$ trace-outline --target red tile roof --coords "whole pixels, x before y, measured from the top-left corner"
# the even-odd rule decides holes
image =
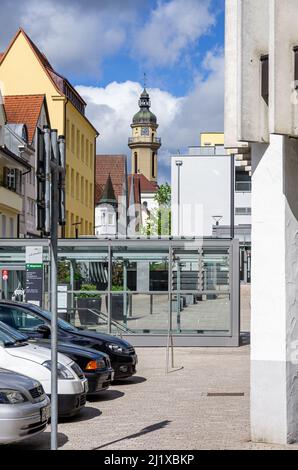
[[[143,174],[134,174],[135,184],[138,180],[139,181],[140,189],[141,193],[154,193],[158,191],[158,186],[156,182],[152,182],[147,179]]]
[[[126,177],[126,155],[96,155],[96,203],[99,203],[105,186],[109,175],[110,174],[116,198],[118,200],[119,196],[125,195]]]
[[[45,95],[21,95],[17,96],[4,96],[4,107],[6,112],[8,124],[26,124],[28,132],[28,138],[30,145],[32,143],[38,122],[43,104],[45,99]]]

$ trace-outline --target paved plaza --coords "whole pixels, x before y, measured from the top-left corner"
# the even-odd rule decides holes
[[[106,450],[119,449],[127,450],[146,449],[277,449],[282,446],[256,444],[250,443],[249,409],[249,344],[247,344],[249,328],[249,288],[242,289],[242,316],[243,346],[239,348],[176,348],[175,353],[175,366],[182,369],[165,374],[165,348],[138,348],[139,362],[138,373],[134,378],[115,385],[95,400],[89,402],[80,417],[73,421],[65,421],[59,425],[59,449],[102,449]],[[48,449],[50,440],[49,431],[40,436],[10,447],[20,449]],[[298,449],[298,446],[287,446],[288,449]]]

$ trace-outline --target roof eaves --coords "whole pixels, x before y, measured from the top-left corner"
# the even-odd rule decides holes
[[[5,146],[0,146],[0,150],[9,157],[16,161],[17,163],[22,165],[26,168],[31,170],[32,167],[31,166],[28,162],[21,157],[18,156],[12,152],[4,145]]]

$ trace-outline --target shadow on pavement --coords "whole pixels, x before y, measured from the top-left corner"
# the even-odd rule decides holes
[[[51,445],[50,443],[51,439],[51,435],[50,431],[46,431],[41,434],[35,437],[30,438],[27,440],[22,441],[18,443],[10,444],[12,445],[1,446],[1,451],[6,450],[10,452],[14,450],[22,451],[42,450],[49,450]],[[58,448],[62,447],[69,441],[68,436],[63,433],[58,432]]]
[[[106,401],[115,400],[115,399],[123,397],[125,395],[124,392],[121,392],[117,390],[108,390],[99,393],[96,395],[88,396],[87,398],[88,402],[93,403],[93,402]]]
[[[136,376],[132,376],[132,377],[125,379],[119,379],[112,382],[112,385],[131,385],[145,382],[147,379],[144,377]]]
[[[166,420],[154,424],[144,428],[138,432],[116,440],[109,442],[97,447],[92,449],[93,450],[98,450],[113,444],[126,440],[130,439],[134,439],[141,436],[164,428],[169,425],[172,421]]]
[[[86,421],[97,417],[101,415],[102,413],[101,411],[96,408],[85,406],[78,416],[71,417],[67,418],[59,419],[59,423],[74,423]]]

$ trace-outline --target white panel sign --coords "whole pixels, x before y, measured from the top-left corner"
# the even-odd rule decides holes
[[[26,247],[26,264],[42,264],[43,262],[43,248],[39,246],[32,247],[30,246],[28,247]]]

